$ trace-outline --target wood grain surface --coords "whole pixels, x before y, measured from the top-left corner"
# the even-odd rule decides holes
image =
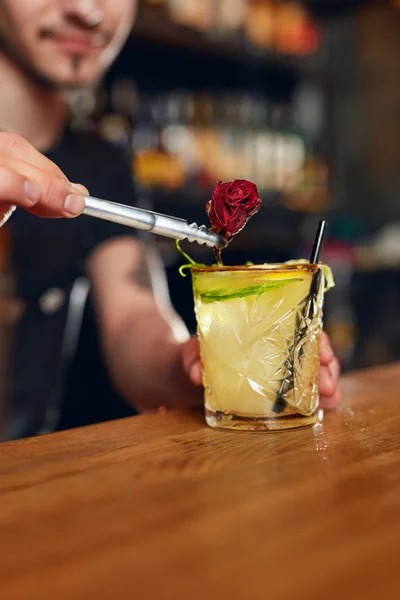
[[[140,600],[255,599],[288,600],[387,599],[400,597],[400,364],[351,374],[343,378],[344,402],[340,410],[327,414],[315,427],[276,433],[217,432],[206,427],[201,412],[177,411],[143,416],[0,445],[0,600],[136,599]]]

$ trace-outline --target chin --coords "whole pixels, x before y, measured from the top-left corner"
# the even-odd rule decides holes
[[[94,77],[93,74],[88,74],[84,73],[77,75],[70,72],[64,74],[59,72],[58,73],[42,72],[44,77],[50,84],[54,89],[76,89],[92,87],[96,85],[98,81],[98,78]]]
[[[85,78],[81,77],[79,78],[72,78],[58,79],[57,81],[53,80],[53,84],[55,88],[62,90],[75,90],[85,88],[91,88],[96,86],[97,80],[90,78]]]
[[[59,88],[76,89],[86,87],[91,87],[97,84],[101,76],[100,70],[97,61],[91,60],[82,62],[78,70],[73,69],[71,65],[71,60],[56,60],[49,69],[49,64],[37,63],[34,70],[43,81],[47,81],[50,86],[56,89]]]

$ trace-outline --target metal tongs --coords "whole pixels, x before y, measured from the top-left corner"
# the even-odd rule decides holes
[[[191,242],[196,242],[200,244],[205,244],[210,247],[222,248],[226,246],[226,240],[221,236],[203,225],[199,226],[195,223],[189,224],[186,220],[154,212],[149,210],[133,207],[89,196],[85,196],[85,207],[83,214],[142,230],[170,238],[181,240],[186,239]]]

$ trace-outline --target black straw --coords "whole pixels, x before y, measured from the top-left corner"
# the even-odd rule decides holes
[[[302,330],[298,329],[295,335],[293,343],[289,348],[288,359],[285,363],[286,367],[285,371],[285,375],[281,382],[277,397],[272,410],[276,413],[280,413],[285,410],[287,403],[285,396],[295,387],[294,376],[294,356],[296,349],[300,347],[300,343],[307,333],[307,325]],[[318,226],[310,259],[310,263],[314,264],[318,263],[321,251],[327,223],[326,221],[320,221]],[[308,319],[313,317],[313,302],[316,292],[313,286],[318,286],[320,279],[320,271],[312,280],[309,298],[303,305],[302,312],[303,322],[306,323]],[[303,346],[301,346],[301,351],[304,352]]]
[[[327,221],[320,221],[318,227],[315,238],[314,243],[311,254],[310,261],[311,264],[317,264],[319,261],[321,251],[325,232],[326,231]]]

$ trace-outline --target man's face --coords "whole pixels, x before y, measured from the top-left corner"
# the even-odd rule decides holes
[[[0,38],[15,58],[42,79],[46,80],[56,87],[75,87],[90,86],[100,78],[112,62],[126,40],[132,25],[136,10],[136,0],[0,0]]]

